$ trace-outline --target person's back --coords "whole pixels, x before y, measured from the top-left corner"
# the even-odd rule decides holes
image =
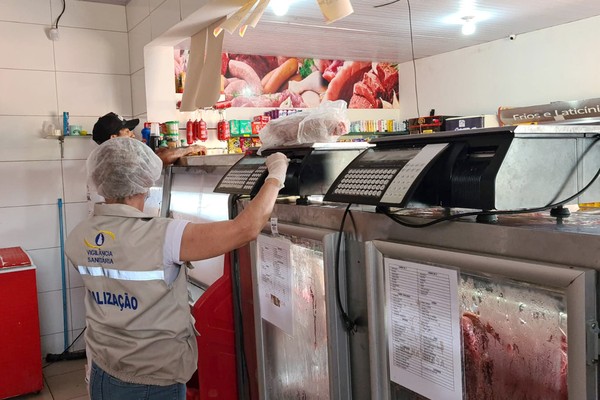
[[[177,277],[169,286],[165,281],[163,247],[170,218],[150,218],[135,208],[120,204],[98,204],[95,208],[95,215],[76,226],[66,241],[65,251],[81,275],[88,293],[85,299],[87,318],[86,342],[92,359],[98,366],[111,375],[123,381],[142,384],[169,385],[175,382],[186,383],[191,377],[196,367],[197,351],[192,317],[189,312],[187,289],[187,269],[182,267]]]
[[[95,204],[93,215],[72,230],[66,240],[66,254],[81,275],[88,292],[86,296],[86,344],[91,362],[90,393],[92,399],[129,399],[141,396],[148,399],[185,399],[185,384],[196,369],[197,355],[195,333],[187,299],[187,272],[185,262],[207,259],[234,250],[256,238],[267,221],[285,179],[288,161],[282,153],[272,154],[265,160],[269,173],[260,191],[242,212],[233,220],[203,223],[152,217],[143,213],[144,202],[149,190],[161,175],[162,161],[149,147],[136,139],[118,137],[106,141],[91,153],[86,163],[90,185],[107,200],[105,204]]]

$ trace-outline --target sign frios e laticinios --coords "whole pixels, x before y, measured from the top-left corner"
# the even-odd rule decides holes
[[[498,118],[502,125],[511,125],[533,123],[553,123],[551,122],[561,123],[569,120],[595,118],[600,118],[600,98],[591,99],[576,101],[559,101],[548,104],[514,108],[506,107],[500,107],[498,110]]]

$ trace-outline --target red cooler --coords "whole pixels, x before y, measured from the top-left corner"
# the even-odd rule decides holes
[[[43,387],[42,364],[36,281],[36,268],[27,254],[20,247],[0,248],[0,381],[0,400],[29,393],[41,391]]]

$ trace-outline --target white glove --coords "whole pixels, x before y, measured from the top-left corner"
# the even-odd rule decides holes
[[[280,189],[284,187],[285,178],[289,162],[289,159],[282,153],[278,152],[270,155],[266,158],[266,164],[268,171],[268,175],[266,179],[273,178],[277,180],[280,185]]]

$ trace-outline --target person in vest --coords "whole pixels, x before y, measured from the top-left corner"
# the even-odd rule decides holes
[[[269,218],[285,178],[289,160],[279,152],[266,157],[268,175],[260,191],[241,213],[233,220],[205,223],[198,223],[150,216],[143,213],[144,201],[149,189],[161,175],[162,161],[149,147],[136,139],[119,137],[107,141],[95,149],[87,159],[88,180],[106,200],[95,205],[94,214],[76,226],[67,237],[65,248],[66,255],[81,275],[86,289],[86,338],[87,357],[92,361],[89,387],[91,399],[186,399],[186,384],[196,369],[198,356],[194,326],[188,302],[186,262],[207,259],[232,251],[255,239]]]

